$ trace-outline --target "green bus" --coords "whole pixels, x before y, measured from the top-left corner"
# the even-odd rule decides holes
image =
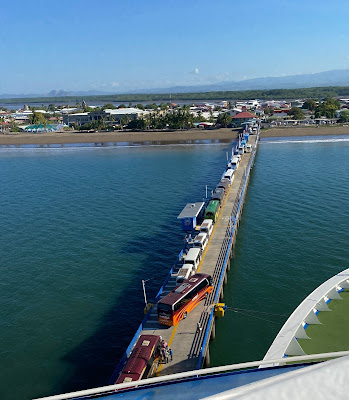
[[[212,219],[215,223],[218,217],[220,206],[219,200],[211,200],[208,205],[205,211],[204,218],[205,219]]]

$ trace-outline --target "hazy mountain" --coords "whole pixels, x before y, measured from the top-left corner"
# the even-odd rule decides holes
[[[34,93],[28,94],[11,94],[3,93],[5,94],[0,94],[0,98],[6,99],[17,98],[27,98],[42,97],[42,95],[38,94],[32,94]]]
[[[72,91],[56,90],[52,90],[48,93],[42,94],[35,93],[37,94],[30,93],[32,94],[0,94],[0,98],[6,99],[17,98],[24,98],[47,97],[55,97],[76,96],[80,96],[78,97],[85,96],[100,95],[104,95],[115,94],[112,92],[107,92],[94,90],[86,91]]]
[[[349,86],[349,69],[343,70],[334,70],[311,74],[303,74],[278,77],[265,77],[250,79],[239,81],[226,81],[212,84],[189,86],[177,86],[164,88],[141,89],[122,93],[179,93],[200,92],[223,91],[239,91],[250,90],[273,89],[286,89],[314,87],[333,86]],[[98,95],[104,95],[119,94],[122,92],[109,92],[93,90],[87,91],[75,91],[53,90],[45,94],[0,94],[0,98],[22,98],[45,97],[83,96]]]
[[[108,92],[95,90],[83,91],[77,91],[51,90],[51,91],[43,96],[48,97],[55,97],[74,96],[85,96],[100,95],[104,95],[113,94],[113,92]]]
[[[194,92],[227,91],[257,90],[264,89],[286,89],[329,86],[349,86],[349,69],[345,70],[334,70],[311,74],[303,74],[278,77],[265,77],[250,79],[239,81],[226,81],[213,84],[190,86],[176,86],[168,88],[148,89],[133,91],[133,93],[183,93]]]

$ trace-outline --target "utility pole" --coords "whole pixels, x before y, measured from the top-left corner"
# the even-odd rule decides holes
[[[145,283],[151,279],[147,279],[149,280],[142,280],[142,284],[144,297],[145,305],[147,306],[148,303],[147,302],[146,292],[145,287]]]

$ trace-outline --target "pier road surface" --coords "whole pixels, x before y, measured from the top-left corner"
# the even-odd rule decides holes
[[[253,147],[253,152],[244,154],[241,161],[233,182],[225,199],[218,219],[214,226],[214,229],[208,244],[203,254],[202,260],[198,268],[198,272],[209,274],[213,277],[214,290],[206,300],[201,302],[196,308],[189,313],[187,318],[181,321],[175,326],[169,327],[159,324],[157,320],[157,306],[154,305],[153,310],[141,334],[149,334],[160,335],[166,341],[173,352],[173,360],[165,364],[160,364],[157,373],[158,376],[188,371],[196,369],[199,361],[200,352],[202,347],[206,330],[213,328],[208,325],[209,317],[213,304],[215,293],[222,290],[222,287],[217,287],[219,278],[223,264],[222,253],[225,256],[227,245],[227,229],[231,224],[231,215],[235,207],[236,208],[239,201],[239,194],[242,182],[245,180],[245,172],[251,161],[257,139],[255,135],[250,136],[249,142]],[[162,297],[164,296],[176,287],[176,277],[171,277],[166,286]]]

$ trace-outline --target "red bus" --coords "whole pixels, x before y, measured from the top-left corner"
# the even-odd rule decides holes
[[[200,301],[204,299],[208,293],[213,292],[212,280],[211,276],[206,274],[198,273],[186,280],[179,286],[174,289],[158,302],[157,310],[158,312],[158,320],[160,324],[172,326],[177,324],[181,320],[186,318],[188,313],[198,305]]]
[[[152,335],[141,335],[136,343],[128,360],[116,382],[116,384],[140,380],[140,379],[145,378],[152,377],[157,369],[160,357],[160,336]]]

